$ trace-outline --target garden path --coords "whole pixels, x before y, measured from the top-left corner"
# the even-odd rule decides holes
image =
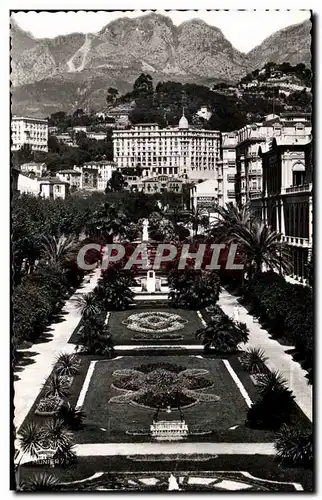
[[[77,298],[88,293],[94,289],[100,276],[101,270],[97,269],[87,276],[80,288],[73,294],[65,304],[62,310],[63,318],[61,322],[52,324],[49,331],[52,336],[51,340],[40,343],[33,344],[29,349],[25,349],[24,352],[33,352],[33,363],[26,366],[19,374],[19,380],[14,382],[14,399],[15,409],[14,424],[17,431],[29,412],[43,385],[52,370],[55,359],[60,352],[72,352],[75,348],[75,344],[68,344],[68,341],[81,318],[81,314],[77,310]]]
[[[76,444],[74,450],[78,457],[83,456],[112,456],[121,455],[130,456],[141,455],[145,457],[148,455],[206,455],[253,455],[257,454],[264,455],[275,455],[276,451],[273,443],[209,443],[205,442],[201,443],[181,442],[156,442],[154,443],[98,443]],[[21,463],[26,463],[32,458],[26,453],[22,458]]]
[[[238,303],[238,298],[232,295],[227,290],[223,289],[219,297],[218,304],[224,312],[231,317],[233,316],[237,305],[239,308],[239,321],[247,324],[250,332],[249,341],[245,347],[259,347],[263,349],[268,359],[266,364],[270,370],[278,370],[288,382],[288,386],[293,392],[296,402],[306,416],[312,421],[313,415],[313,411],[312,406],[313,402],[312,391],[312,386],[308,384],[308,379],[306,378],[307,372],[303,370],[299,363],[293,360],[292,356],[285,351],[292,350],[292,347],[283,345],[271,338],[269,333],[254,321],[254,317],[248,313],[246,309]]]

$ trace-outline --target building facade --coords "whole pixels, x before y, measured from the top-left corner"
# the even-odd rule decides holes
[[[21,172],[32,173],[33,173],[37,176],[41,177],[43,174],[47,172],[47,167],[45,163],[37,162],[33,162],[29,163],[25,163],[20,165],[20,168]]]
[[[65,169],[57,172],[57,177],[61,180],[65,182],[69,183],[71,191],[79,190],[81,187],[81,172],[80,172],[76,170],[69,169]]]
[[[94,161],[88,162],[83,165],[79,167],[75,166],[74,170],[81,173],[79,189],[104,191],[106,187],[107,182],[111,179],[112,172],[116,170],[116,166],[114,162],[103,160],[101,161]]]
[[[13,116],[11,122],[11,151],[17,151],[25,144],[30,146],[33,151],[41,151],[48,152],[48,121],[43,119]]]
[[[273,230],[281,233],[282,240],[288,246],[292,264],[291,274],[293,278],[303,281],[307,280],[307,270],[306,266],[311,257],[313,242],[313,213],[312,190],[312,165],[310,136],[300,139],[296,136],[292,138],[274,138],[269,146],[259,148],[259,155],[262,159],[263,171],[263,187],[261,195],[251,198],[251,204],[258,217]]]
[[[53,177],[43,178],[38,178],[33,174],[29,174],[22,172],[18,173],[17,189],[20,194],[26,193],[35,196],[40,196],[46,198],[52,198],[54,199],[61,198],[65,199],[69,192],[69,184],[63,181],[58,178]]]
[[[145,170],[147,176],[161,175],[176,176],[187,179],[206,179],[213,178],[220,153],[220,131],[192,129],[183,113],[177,128],[169,127],[162,129],[156,124],[142,124],[136,125],[129,129],[114,130],[113,137],[114,160],[120,172],[124,168],[131,168],[139,166]]]
[[[267,144],[275,137],[297,137],[300,139],[311,132],[311,126],[308,115],[304,114],[286,114],[276,115],[268,115],[263,122],[254,123],[244,127],[237,132],[236,159],[236,184],[235,191],[237,203],[243,204],[253,197],[257,197],[262,191],[262,161],[258,154],[259,146]]]

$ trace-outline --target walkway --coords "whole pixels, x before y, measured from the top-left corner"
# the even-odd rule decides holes
[[[200,443],[184,442],[156,442],[154,443],[98,443],[76,444],[74,450],[78,457],[83,456],[132,456],[141,455],[145,457],[151,455],[201,455],[275,455],[276,451],[273,443],[228,443],[224,442],[220,443],[210,443],[204,442]],[[21,463],[26,463],[32,458],[26,453],[22,458]]]
[[[95,269],[85,280],[83,285],[72,295],[63,308],[64,318],[61,322],[51,325],[50,332],[52,335],[52,339],[46,342],[32,345],[29,349],[23,351],[33,353],[32,359],[34,362],[24,367],[22,371],[18,372],[19,380],[14,383],[14,397],[15,411],[14,424],[17,430],[20,427],[35,401],[45,381],[51,373],[55,359],[61,351],[72,352],[76,346],[67,342],[81,319],[81,315],[77,310],[77,298],[92,291],[95,287],[100,274],[100,269]]]
[[[278,370],[288,382],[288,386],[293,392],[296,402],[306,416],[312,421],[312,404],[313,400],[312,393],[312,386],[308,384],[306,376],[307,372],[301,368],[300,364],[294,361],[291,355],[284,352],[293,348],[292,347],[282,345],[277,341],[271,338],[269,333],[258,324],[254,322],[254,319],[243,306],[239,305],[238,299],[225,290],[220,293],[218,304],[227,315],[233,316],[235,306],[239,306],[239,321],[245,323],[250,331],[249,341],[245,347],[261,347],[269,358],[266,364],[270,370]]]
[[[215,455],[219,454],[230,455],[242,454],[249,455],[259,454],[266,455],[274,455],[276,451],[273,443],[209,443],[175,442],[171,443],[163,442],[158,442],[154,443],[106,443],[78,444],[74,447],[78,456],[101,456],[124,455],[158,455],[162,454],[167,455],[176,455],[181,454],[185,455],[198,454],[210,454]]]

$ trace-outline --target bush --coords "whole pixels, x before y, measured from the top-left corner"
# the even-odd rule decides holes
[[[240,343],[247,343],[249,336],[249,332],[247,327],[245,324],[234,321],[225,314],[220,308],[216,308],[214,313],[211,313],[211,318],[206,327],[199,329],[196,333],[196,337],[203,343],[206,352],[213,348],[220,353],[227,353],[236,352]]]
[[[313,436],[311,430],[304,430],[298,427],[283,425],[276,436],[275,447],[277,451],[277,457],[283,461],[287,465],[303,466],[311,468],[313,465]]]
[[[244,366],[248,373],[253,374],[258,374],[263,372],[264,366],[268,358],[266,356],[264,351],[260,348],[249,348],[241,355],[243,367]]]
[[[258,386],[260,394],[259,400],[252,404],[252,405],[248,411],[246,424],[253,428],[262,429],[277,430],[285,423],[290,423],[292,414],[294,407],[294,397],[291,391],[287,388],[285,379],[277,372],[273,372],[265,375],[259,380]]]
[[[178,308],[191,309],[195,310],[202,309],[210,305],[215,305],[219,297],[220,283],[218,274],[213,271],[200,271],[192,269],[186,269],[182,270],[174,270],[170,272],[168,278],[170,291],[169,294],[169,299],[173,306]]]
[[[66,405],[61,406],[58,412],[58,418],[61,419],[68,428],[75,431],[81,429],[83,426],[83,422],[85,417],[85,413],[81,410],[69,404],[64,404]]]

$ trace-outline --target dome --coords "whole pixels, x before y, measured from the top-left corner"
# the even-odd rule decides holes
[[[179,129],[187,129],[189,128],[189,124],[187,119],[184,114],[184,111],[183,114],[179,122]]]

